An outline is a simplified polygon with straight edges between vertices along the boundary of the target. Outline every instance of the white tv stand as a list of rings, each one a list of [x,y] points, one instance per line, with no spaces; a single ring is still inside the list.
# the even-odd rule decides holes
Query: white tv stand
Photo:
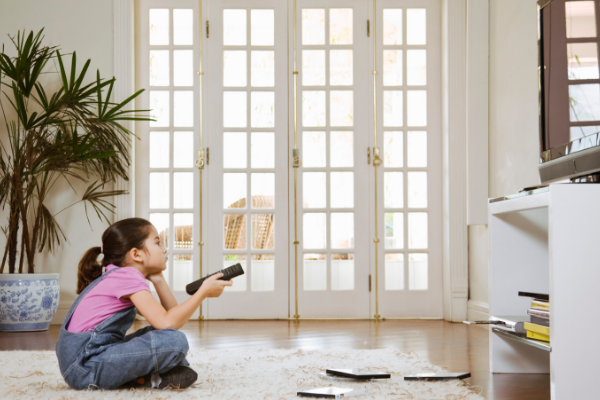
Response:
[[[553,184],[547,189],[535,190],[521,197],[509,198],[489,204],[490,259],[489,269],[490,316],[525,316],[531,299],[517,296],[518,291],[549,293],[551,308],[551,341],[549,346],[540,345],[540,342],[503,335],[490,328],[490,369],[492,373],[551,373],[551,400],[600,399],[600,388],[596,386],[600,378],[600,346],[596,338],[600,331],[600,229],[600,184]]]

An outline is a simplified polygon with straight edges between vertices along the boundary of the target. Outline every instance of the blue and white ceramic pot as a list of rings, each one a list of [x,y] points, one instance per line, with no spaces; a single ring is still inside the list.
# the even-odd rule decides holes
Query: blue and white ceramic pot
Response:
[[[0,274],[0,331],[41,331],[48,330],[51,321],[58,307],[60,290],[59,285],[59,273],[49,273],[35,274]]]

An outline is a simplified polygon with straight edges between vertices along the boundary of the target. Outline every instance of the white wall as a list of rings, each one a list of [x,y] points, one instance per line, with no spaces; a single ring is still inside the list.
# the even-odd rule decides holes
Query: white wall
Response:
[[[97,68],[103,77],[109,78],[113,77],[113,1],[109,0],[21,0],[17,1],[3,0],[0,3],[0,46],[3,42],[7,50],[12,44],[6,34],[15,35],[19,29],[36,32],[45,27],[45,37],[44,43],[48,45],[57,45],[61,47],[61,54],[77,51],[79,69],[88,58],[92,60],[87,76],[91,79],[95,79]],[[88,207],[89,215],[93,231],[87,221],[83,204],[79,203],[58,215],[57,219],[69,241],[53,254],[38,254],[36,258],[36,272],[59,272],[61,289],[59,309],[52,322],[60,324],[76,296],[77,268],[79,260],[85,251],[91,247],[101,245],[101,236],[107,224],[101,224],[92,208]],[[51,212],[57,212],[81,198],[87,185],[73,181],[77,194],[75,194],[68,184],[64,182],[54,187],[47,205]],[[6,139],[4,124],[0,116],[0,138]],[[0,214],[0,226],[5,226],[7,222],[6,213]],[[3,253],[6,242],[4,235],[0,235],[0,248]],[[54,79],[50,74],[46,79]]]
[[[493,198],[517,192],[522,187],[538,184],[539,178],[537,167],[539,158],[538,119],[537,46],[537,23],[536,0],[490,0],[489,19],[489,196]],[[483,306],[488,304],[488,231],[486,225],[472,225],[469,230],[469,269],[470,289],[469,318],[479,318]]]

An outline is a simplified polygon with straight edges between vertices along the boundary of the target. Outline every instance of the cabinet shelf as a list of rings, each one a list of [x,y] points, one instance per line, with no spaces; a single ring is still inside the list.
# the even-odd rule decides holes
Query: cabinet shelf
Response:
[[[543,350],[548,352],[552,352],[552,348],[548,342],[545,342],[528,338],[521,335],[510,332],[496,327],[492,327],[493,332],[499,335],[521,343]]]

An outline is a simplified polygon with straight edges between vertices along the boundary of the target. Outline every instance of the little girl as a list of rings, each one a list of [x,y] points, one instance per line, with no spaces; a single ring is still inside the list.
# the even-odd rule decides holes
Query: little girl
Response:
[[[178,331],[207,297],[219,297],[226,286],[231,286],[231,281],[218,280],[223,274],[218,274],[204,281],[200,289],[182,304],[178,304],[162,274],[166,267],[166,249],[155,228],[149,221],[139,218],[128,218],[112,224],[102,235],[102,247],[94,247],[88,250],[80,261],[78,269],[77,298],[62,325],[56,349],[61,374],[69,386],[76,389],[112,389],[122,387],[149,387],[164,388],[168,386],[187,388],[196,381],[197,375],[185,358],[189,348],[186,336]],[[138,311],[152,325],[125,336],[132,324]],[[160,300],[160,305],[150,292],[146,278],[153,283]],[[97,258],[103,253],[102,265],[98,265]]]

